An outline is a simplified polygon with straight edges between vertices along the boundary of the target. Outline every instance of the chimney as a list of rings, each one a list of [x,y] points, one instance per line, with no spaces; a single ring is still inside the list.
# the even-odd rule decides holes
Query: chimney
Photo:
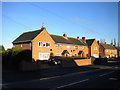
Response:
[[[82,37],[82,39],[84,42],[85,44],[86,42],[86,41],[85,37]]]
[[[67,38],[67,34],[64,33],[63,36]]]
[[[77,39],[79,40],[80,38],[78,35]]]
[[[97,42],[99,46],[99,39]]]
[[[45,29],[45,30],[47,29],[43,26],[42,25],[41,29]]]

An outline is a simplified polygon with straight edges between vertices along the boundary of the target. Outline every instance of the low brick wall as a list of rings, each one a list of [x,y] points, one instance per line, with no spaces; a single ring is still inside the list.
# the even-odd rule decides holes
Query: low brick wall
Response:
[[[91,65],[92,64],[91,59],[79,59],[75,60],[71,60],[67,61],[62,61],[62,67],[75,67],[80,66]]]
[[[19,69],[22,71],[31,71],[43,69],[54,68],[58,68],[54,66],[51,66],[48,64],[34,63],[36,62],[31,63],[33,62],[21,62],[19,66]],[[91,63],[91,59],[78,59],[80,60],[76,59],[78,60],[72,60],[62,61],[61,66],[62,67],[75,67],[79,66],[90,65]]]
[[[19,69],[22,71],[32,71],[36,70],[45,69],[52,68],[47,64],[36,63],[34,62],[35,63],[27,62],[21,62],[19,66]]]

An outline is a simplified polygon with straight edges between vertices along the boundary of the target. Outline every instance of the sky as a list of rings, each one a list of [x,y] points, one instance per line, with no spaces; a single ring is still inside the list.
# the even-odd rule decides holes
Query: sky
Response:
[[[69,38],[70,37],[76,38],[78,35],[80,38],[85,37],[88,39],[90,39],[95,38],[96,40],[105,39],[105,40],[107,43],[111,43],[111,40],[115,38],[118,40],[118,3],[116,2],[3,2],[2,5],[2,42],[0,42],[0,44],[2,43],[6,49],[12,47],[12,41],[13,41],[20,35],[25,32],[37,30],[41,29],[42,25],[46,28],[49,34],[61,35],[62,36],[65,32]]]

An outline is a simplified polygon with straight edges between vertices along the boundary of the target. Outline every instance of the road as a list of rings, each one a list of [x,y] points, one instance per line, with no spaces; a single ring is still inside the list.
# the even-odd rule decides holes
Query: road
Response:
[[[47,77],[36,79],[29,80],[25,81],[15,82],[3,83],[3,89],[6,88],[45,88],[53,90],[55,89],[68,88],[119,88],[119,90],[120,90],[120,69],[118,65],[114,64],[110,64],[108,65],[97,65],[99,66],[96,66],[100,68],[93,69],[86,71],[81,71],[83,72],[79,71],[75,72],[62,75],[53,76]]]

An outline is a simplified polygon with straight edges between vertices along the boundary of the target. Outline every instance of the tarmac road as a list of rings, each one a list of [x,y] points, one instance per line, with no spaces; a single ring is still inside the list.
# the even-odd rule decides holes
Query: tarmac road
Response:
[[[23,81],[11,82],[7,82],[3,83],[3,89],[6,88],[43,88],[52,89],[69,88],[116,88],[120,89],[120,77],[119,79],[120,73],[120,69],[118,65],[116,64],[111,63],[111,64],[102,65],[92,66],[86,66],[88,67],[87,68],[91,68],[87,70],[87,69],[83,71],[80,70],[80,66],[79,69],[76,69],[77,71],[72,70],[75,72],[61,74],[57,75],[50,76],[38,78],[36,79],[31,79]],[[82,69],[86,68],[86,67],[81,67]],[[51,73],[53,72],[48,72]],[[94,70],[93,68],[94,66]],[[69,70],[71,69],[67,69]],[[67,71],[69,72],[71,71]]]

